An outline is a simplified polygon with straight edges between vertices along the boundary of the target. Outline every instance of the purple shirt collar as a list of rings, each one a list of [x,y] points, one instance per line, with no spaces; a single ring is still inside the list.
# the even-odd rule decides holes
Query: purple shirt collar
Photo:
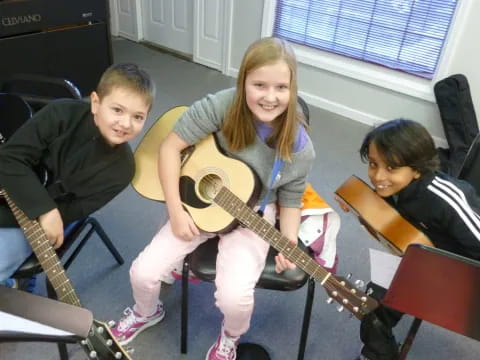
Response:
[[[304,127],[300,125],[297,134],[294,145],[294,151],[295,153],[303,150],[307,142],[307,135],[306,131]],[[257,134],[262,140],[264,143],[271,133],[272,132],[272,128],[266,124],[260,121],[255,121],[255,123]]]

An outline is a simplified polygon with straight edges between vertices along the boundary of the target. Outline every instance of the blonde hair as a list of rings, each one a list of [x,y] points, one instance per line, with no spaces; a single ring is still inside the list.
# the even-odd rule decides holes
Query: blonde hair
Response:
[[[115,88],[122,88],[127,89],[142,97],[150,109],[152,105],[155,97],[155,85],[150,76],[145,70],[139,68],[138,65],[131,63],[121,63],[110,66],[103,74],[97,86],[96,91],[100,99],[110,94],[111,91]]]
[[[282,159],[290,162],[299,122],[306,125],[304,119],[297,110],[297,62],[292,48],[286,40],[270,37],[259,40],[250,45],[243,57],[237,80],[236,94],[233,102],[228,111],[222,127],[222,131],[231,151],[238,151],[254,143],[256,136],[256,131],[252,114],[247,104],[246,99],[245,81],[248,74],[260,67],[282,61],[286,63],[290,71],[290,97],[286,111],[280,115],[278,121],[273,122],[273,130],[271,135],[267,140],[267,144],[275,145]]]

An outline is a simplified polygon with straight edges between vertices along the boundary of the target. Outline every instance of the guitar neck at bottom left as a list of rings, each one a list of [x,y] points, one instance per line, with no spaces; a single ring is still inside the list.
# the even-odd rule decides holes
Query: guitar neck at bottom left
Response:
[[[0,189],[0,196],[4,197],[26,237],[46,275],[48,280],[54,289],[59,301],[72,305],[81,306],[80,301],[75,291],[55,250],[51,245],[43,229],[36,220],[30,220],[21,209],[16,206],[4,189]],[[117,342],[107,325],[94,319],[94,321],[87,338],[81,341],[80,344],[90,359],[109,360],[121,359],[132,360],[126,351]]]

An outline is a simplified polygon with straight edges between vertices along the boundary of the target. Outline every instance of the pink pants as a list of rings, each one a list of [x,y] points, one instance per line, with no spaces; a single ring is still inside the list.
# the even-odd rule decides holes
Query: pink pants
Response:
[[[254,301],[254,289],[260,275],[264,268],[269,247],[268,243],[246,228],[239,227],[231,232],[220,236],[219,247],[216,265],[215,293],[216,305],[224,315],[224,327],[230,336],[240,336],[248,330],[253,309]],[[148,316],[154,312],[160,292],[161,282],[168,279],[173,268],[184,259],[184,257],[210,238],[213,234],[203,233],[191,241],[184,241],[174,236],[171,230],[170,222],[166,223],[154,237],[151,242],[138,256],[134,261],[130,269],[130,277],[135,303],[135,311],[144,316]],[[266,206],[264,218],[271,223],[275,223],[276,208],[274,204]]]

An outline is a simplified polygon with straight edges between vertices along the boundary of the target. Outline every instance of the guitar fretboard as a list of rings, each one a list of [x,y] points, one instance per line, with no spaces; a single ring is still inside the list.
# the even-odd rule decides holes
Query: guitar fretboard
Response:
[[[36,220],[31,220],[26,216],[24,212],[15,205],[6,192],[2,190],[3,195],[12,211],[34,252],[46,275],[57,295],[58,300],[72,305],[81,306],[80,301],[74,289],[65,273],[65,271],[56,252],[49,242],[44,230]]]
[[[214,199],[215,202],[231,215],[238,220],[244,225],[266,241],[277,250],[283,254],[286,258],[294,263],[320,283],[327,288],[331,287],[332,291],[337,285],[337,280],[333,277],[331,277],[331,273],[317,263],[306,253],[297,247],[292,246],[288,238],[281,234],[276,228],[250,208],[240,199],[226,187],[222,187]]]

